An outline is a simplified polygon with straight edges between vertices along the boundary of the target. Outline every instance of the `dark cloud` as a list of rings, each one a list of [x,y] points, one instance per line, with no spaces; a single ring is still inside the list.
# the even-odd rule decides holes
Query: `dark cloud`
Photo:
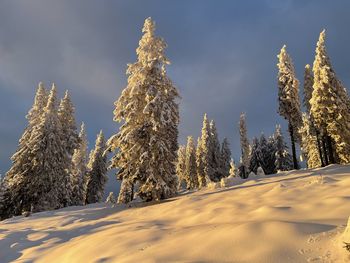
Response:
[[[246,112],[250,137],[263,133],[270,134],[277,123],[286,124],[277,114],[276,56],[283,44],[287,44],[287,49],[293,59],[298,76],[302,83],[304,64],[313,62],[315,46],[319,33],[323,28],[327,28],[327,47],[337,73],[345,85],[349,86],[349,66],[350,52],[346,52],[349,39],[347,27],[350,21],[348,14],[350,1],[282,1],[276,0],[252,1],[225,1],[187,0],[171,1],[153,0],[141,1],[133,0],[111,1],[53,1],[49,0],[15,1],[4,0],[0,5],[0,173],[6,172],[10,165],[9,158],[16,148],[17,142],[26,124],[24,116],[31,105],[37,83],[42,80],[49,86],[51,82],[56,82],[61,96],[66,88],[70,90],[77,109],[77,120],[86,122],[91,148],[99,130],[103,129],[108,137],[117,130],[118,125],[112,121],[113,104],[126,84],[125,65],[136,60],[135,53],[144,19],[150,15],[157,22],[157,34],[165,38],[169,46],[167,52],[172,64],[168,69],[169,74],[181,92],[181,111],[180,142],[183,143],[188,135],[198,136],[201,127],[202,117],[205,112],[216,121],[220,137],[228,136],[236,161],[239,157],[239,140],[237,126],[240,112]]]

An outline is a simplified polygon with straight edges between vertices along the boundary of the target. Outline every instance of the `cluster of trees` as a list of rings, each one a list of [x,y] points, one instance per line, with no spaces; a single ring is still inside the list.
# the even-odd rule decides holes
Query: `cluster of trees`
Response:
[[[36,212],[60,208],[71,205],[81,205],[94,202],[101,201],[106,180],[106,158],[103,153],[106,147],[102,131],[98,135],[95,148],[90,154],[90,158],[88,163],[86,131],[83,123],[79,134],[77,129],[74,114],[75,110],[68,91],[58,104],[56,87],[53,83],[50,91],[46,90],[43,84],[39,83],[33,106],[26,116],[28,123],[21,138],[16,152],[12,157],[12,166],[0,183],[0,215],[1,219],[29,212]]]
[[[206,113],[203,120],[203,125],[201,135],[197,141],[197,145],[195,145],[192,135],[187,138],[187,146],[179,146],[176,170],[179,182],[179,188],[184,186],[188,189],[196,189],[204,187],[210,182],[219,182],[221,179],[230,175],[231,161],[231,153],[227,137],[220,144],[216,127],[213,119],[209,122]]]
[[[325,45],[325,29],[320,34],[316,49],[316,53],[312,69],[310,65],[305,66],[303,99],[304,113],[301,110],[301,105],[299,97],[299,82],[296,77],[294,67],[291,59],[286,50],[286,46],[283,46],[278,56],[279,62],[277,65],[279,70],[278,77],[279,97],[279,113],[287,120],[292,144],[293,162],[294,168],[299,168],[296,155],[295,143],[300,143],[303,154],[306,158],[308,167],[311,168],[323,166],[334,163],[338,163],[345,164],[350,162],[350,98],[341,82],[338,78],[331,64]]]

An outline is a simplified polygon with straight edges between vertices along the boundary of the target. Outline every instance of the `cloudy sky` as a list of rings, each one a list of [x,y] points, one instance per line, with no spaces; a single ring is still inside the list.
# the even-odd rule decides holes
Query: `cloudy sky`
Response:
[[[19,138],[26,124],[25,115],[32,104],[35,90],[39,81],[43,81],[48,88],[55,81],[61,96],[66,89],[70,90],[76,109],[77,120],[86,122],[91,147],[99,130],[103,129],[107,137],[116,132],[118,125],[112,121],[113,102],[117,99],[126,84],[126,65],[136,60],[135,50],[138,44],[144,19],[150,16],[156,21],[157,27],[156,33],[164,38],[168,44],[167,54],[172,63],[168,68],[168,73],[180,91],[182,98],[180,104],[181,111],[180,142],[183,143],[188,135],[198,137],[204,113],[216,121],[220,138],[228,136],[235,159],[239,159],[239,140],[237,126],[240,112],[246,112],[249,136],[271,133],[277,123],[286,124],[277,114],[276,56],[284,43],[292,58],[302,84],[304,64],[313,62],[315,46],[319,33],[325,27],[327,31],[327,48],[336,72],[346,86],[350,87],[349,15],[350,1],[322,0],[299,1],[283,0],[228,1],[184,0],[120,0],[112,1],[68,0],[64,1],[36,0],[25,1],[3,0],[0,4],[0,173],[4,174],[11,164],[9,157],[14,153]]]

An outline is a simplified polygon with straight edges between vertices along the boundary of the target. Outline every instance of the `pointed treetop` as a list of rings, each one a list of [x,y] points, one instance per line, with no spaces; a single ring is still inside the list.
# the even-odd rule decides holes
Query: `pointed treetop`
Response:
[[[46,106],[45,108],[45,112],[51,112],[56,108],[57,92],[55,84],[53,83],[48,97],[48,101]]]
[[[149,18],[145,19],[144,25],[142,31],[142,32],[151,34],[152,35],[154,34],[155,28],[155,23],[152,19],[151,17],[147,17]]]

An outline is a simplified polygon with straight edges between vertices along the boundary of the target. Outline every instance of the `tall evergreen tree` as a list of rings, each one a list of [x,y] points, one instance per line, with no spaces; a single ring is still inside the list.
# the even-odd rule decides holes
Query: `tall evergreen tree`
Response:
[[[187,139],[186,153],[185,164],[185,174],[184,172],[186,182],[187,184],[187,189],[195,189],[199,187],[199,185],[196,168],[196,150],[192,136],[189,136]]]
[[[199,176],[199,181],[200,187],[202,187],[206,186],[208,182],[210,182],[213,178],[213,171],[211,163],[212,158],[211,137],[210,123],[209,122],[206,114],[205,113],[203,120],[203,124],[201,134],[200,143],[201,144],[196,147],[199,147],[197,152],[197,156],[201,159],[199,161],[197,157],[197,167],[198,165],[202,166],[198,168]]]
[[[220,144],[216,127],[214,120],[211,120],[210,125],[210,138],[209,142],[210,158],[210,162],[212,173],[211,181],[216,181],[214,182],[220,181],[223,176],[222,174],[221,165],[221,163]]]
[[[220,156],[221,164],[221,174],[223,177],[227,177],[230,175],[231,163],[231,152],[229,147],[229,143],[227,138],[224,138],[223,142],[222,143]]]
[[[230,168],[229,175],[230,177],[234,177],[238,176],[237,174],[237,170],[236,165],[234,159],[231,159],[230,164]]]
[[[281,125],[276,125],[276,129],[274,134],[275,142],[275,167],[277,171],[287,171],[292,169],[293,165],[292,158],[288,150],[288,147],[285,142],[284,139],[281,129]]]
[[[122,180],[120,190],[117,201],[117,203],[122,204],[126,204],[132,201],[133,199],[133,185],[128,178]]]
[[[86,203],[89,204],[99,202],[101,202],[103,197],[105,185],[108,179],[106,174],[107,172],[107,158],[105,154],[106,145],[104,137],[102,130],[101,130],[97,137],[94,150],[91,153],[89,158],[88,169],[89,169],[87,177],[86,194]]]
[[[335,71],[334,71],[325,47],[325,29],[320,34],[316,49],[316,54],[313,66],[314,80],[312,96],[310,101],[311,107],[310,112],[316,126],[320,131],[324,139],[326,147],[326,160],[333,164],[339,160],[340,163],[350,163],[350,100],[345,88],[344,87],[337,77]]]
[[[293,162],[294,169],[298,169],[299,167],[296,154],[295,143],[298,142],[300,137],[298,133],[298,129],[302,124],[302,120],[300,107],[299,94],[299,82],[296,77],[294,67],[291,59],[286,50],[286,46],[284,45],[281,50],[278,56],[279,62],[277,65],[279,70],[278,75],[278,86],[279,90],[278,92],[279,108],[278,113],[282,116],[288,121],[288,127],[291,139]]]
[[[180,145],[178,150],[177,152],[177,156],[176,171],[178,178],[178,186],[179,190],[181,188],[183,183],[185,180],[186,159],[186,147],[182,145]]]
[[[72,196],[71,200],[73,205],[84,205],[85,199],[85,194],[86,176],[87,172],[88,150],[88,144],[87,137],[85,129],[85,125],[86,124],[82,123],[79,135],[79,143],[78,148],[74,150],[72,161],[73,165],[71,177],[72,187]]]
[[[137,61],[127,66],[128,84],[115,104],[114,120],[123,123],[113,142],[114,146],[110,147],[119,149],[112,161],[112,167],[119,168],[118,178],[128,180],[131,184],[139,183],[137,195],[146,201],[164,199],[175,195],[177,190],[177,181],[175,165],[176,160],[179,113],[177,100],[179,96],[178,92],[167,75],[165,67],[169,62],[164,53],[166,44],[162,38],[155,36],[155,24],[151,18],[146,18],[142,32],[144,33],[137,49]]]
[[[243,113],[242,112],[240,116],[239,129],[240,137],[241,151],[241,155],[242,165],[244,166],[244,170],[243,168],[240,170],[244,171],[243,170],[247,173],[248,176],[248,169],[250,161],[250,147],[248,138],[247,133],[247,129],[246,125],[245,114]]]
[[[260,151],[259,141],[257,137],[254,137],[252,141],[251,148],[251,153],[249,165],[249,171],[255,173],[256,175],[257,171],[257,168],[261,165],[260,162],[260,156],[259,149]]]
[[[205,174],[204,165],[203,161],[204,153],[202,145],[201,137],[199,137],[197,141],[196,156],[196,164],[197,176],[199,184],[199,188],[202,188],[207,186],[208,180]]]

